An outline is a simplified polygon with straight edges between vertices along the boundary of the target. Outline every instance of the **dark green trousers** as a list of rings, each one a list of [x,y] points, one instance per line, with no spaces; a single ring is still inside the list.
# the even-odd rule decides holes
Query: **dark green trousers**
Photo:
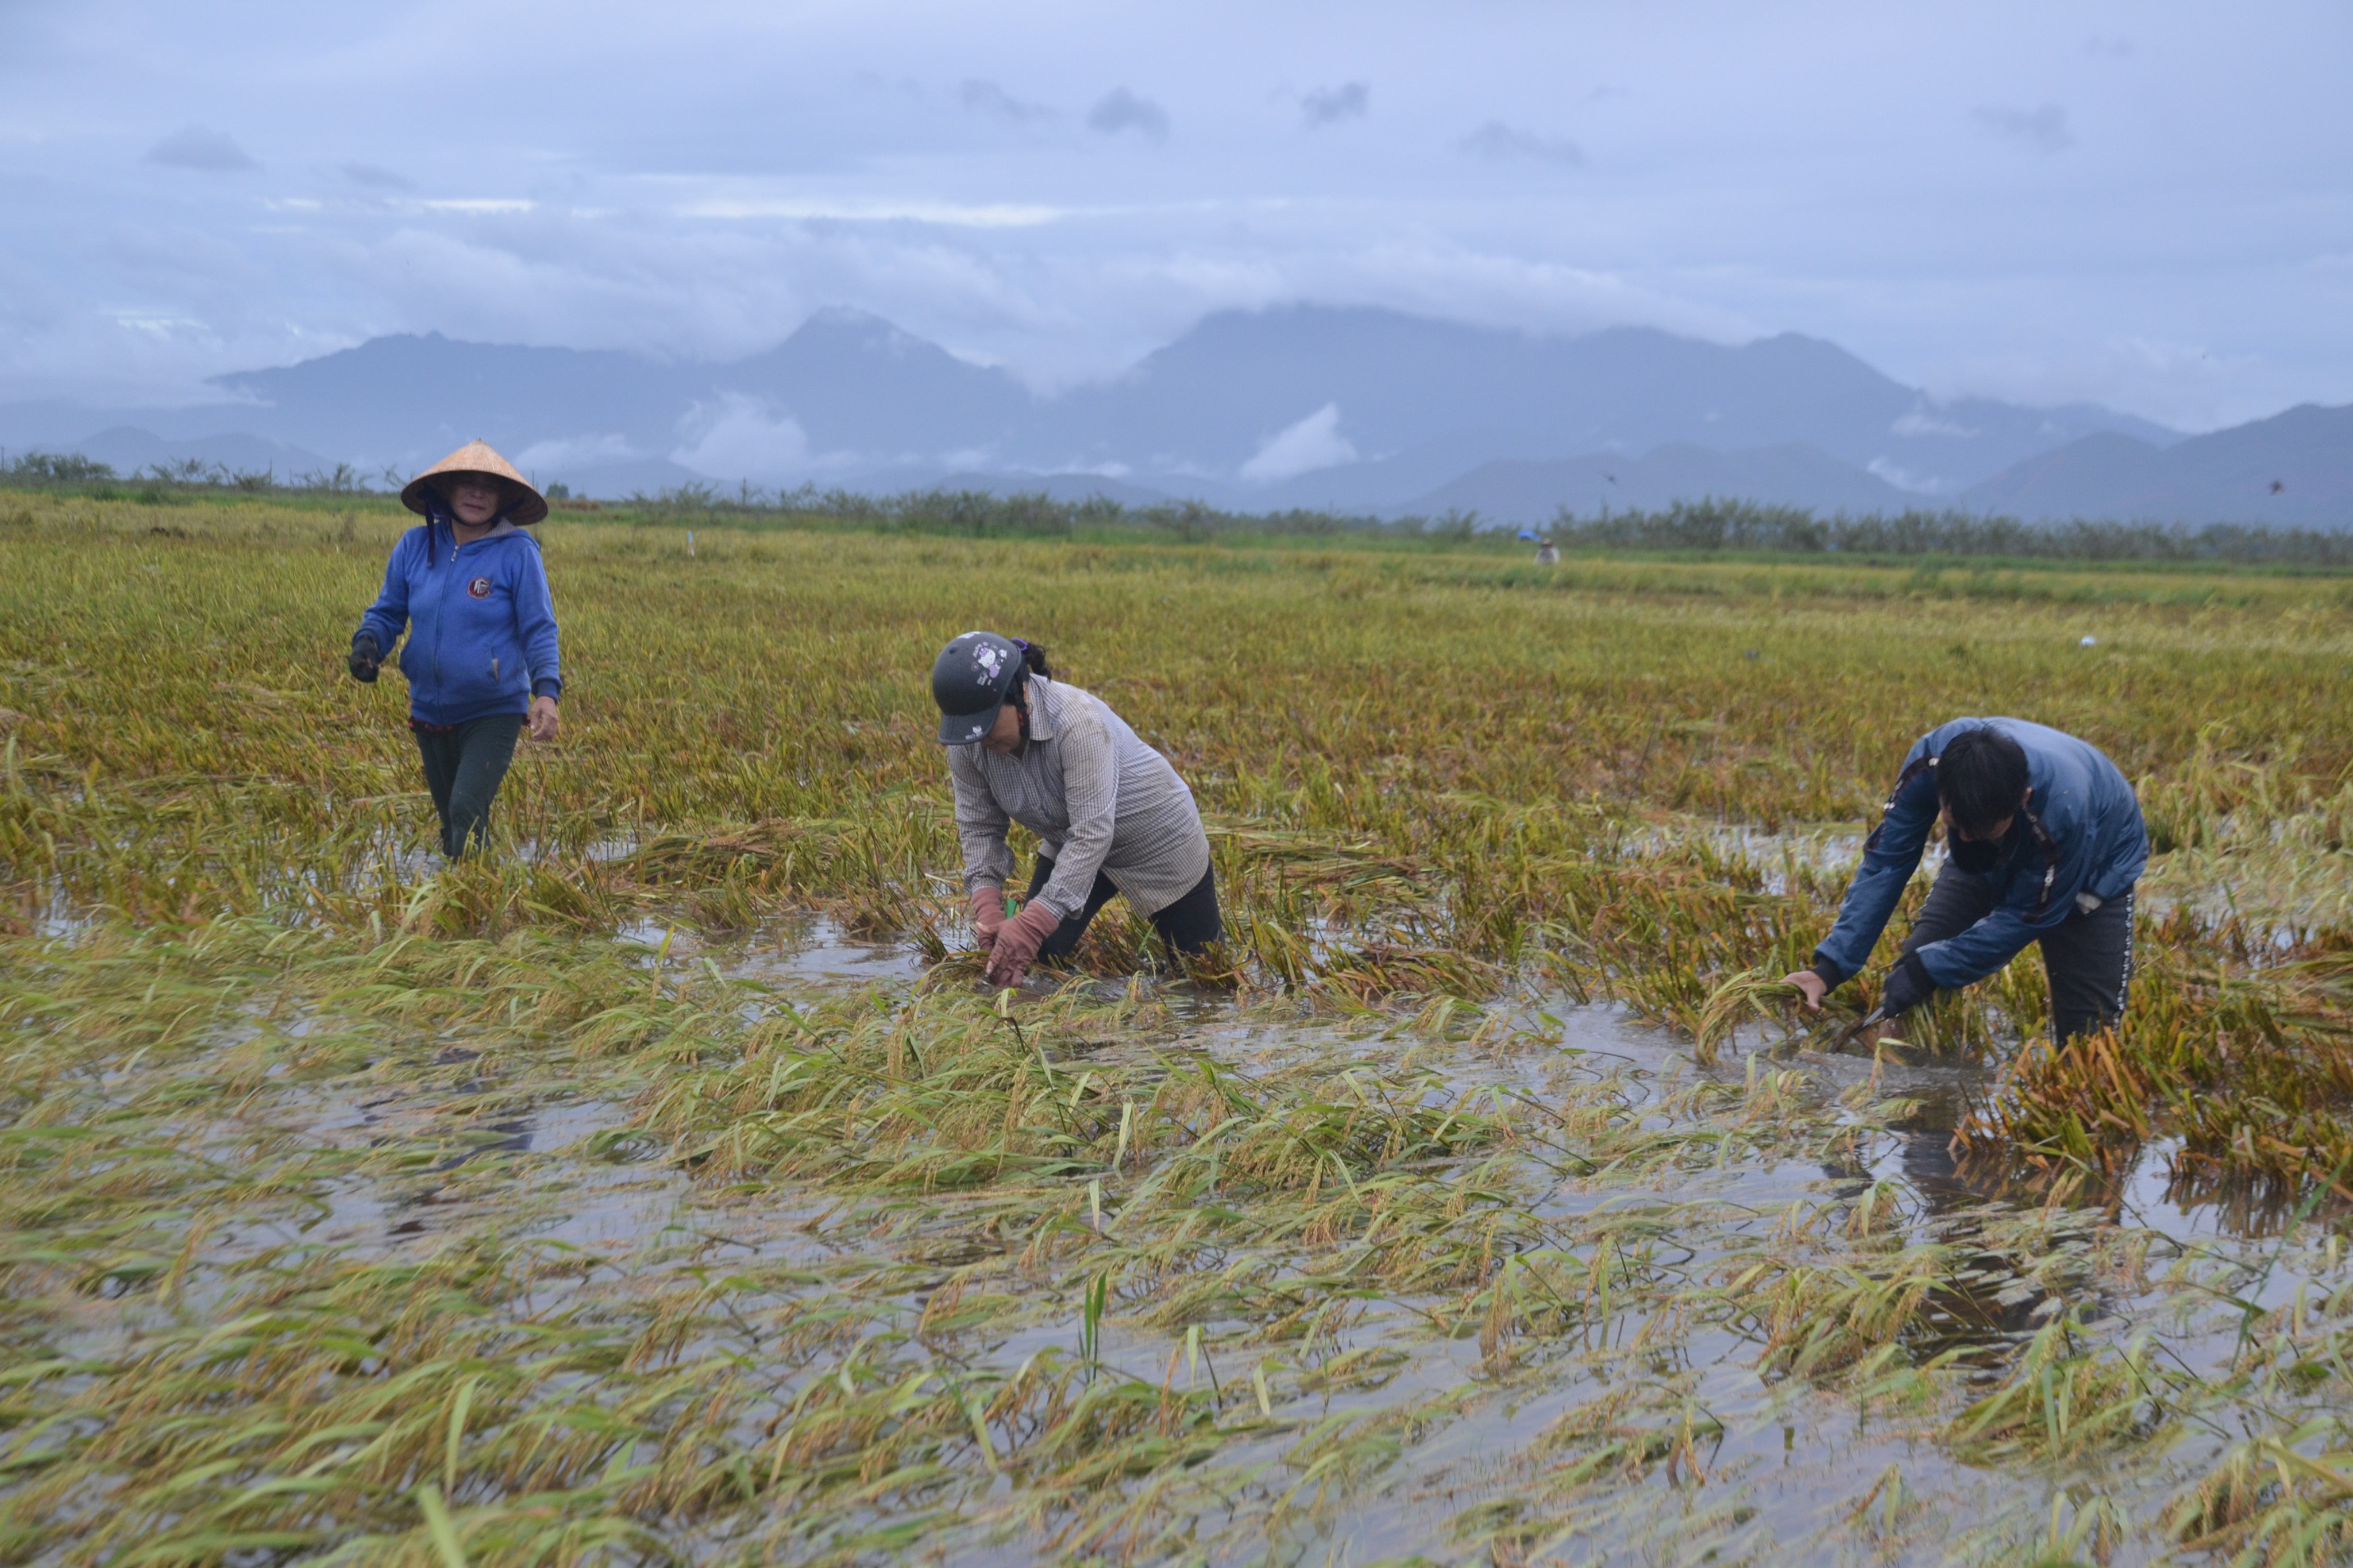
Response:
[[[446,730],[412,727],[421,757],[426,781],[440,821],[442,852],[452,860],[486,844],[491,806],[508,771],[524,721],[522,715],[503,714],[482,717]]]

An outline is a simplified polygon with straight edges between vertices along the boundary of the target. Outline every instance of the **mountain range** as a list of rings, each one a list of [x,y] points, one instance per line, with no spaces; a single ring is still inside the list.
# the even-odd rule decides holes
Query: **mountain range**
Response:
[[[1823,341],[1789,333],[1730,346],[1630,327],[1571,337],[1533,335],[1369,309],[1302,306],[1214,314],[1119,375],[1041,396],[1003,370],[967,362],[871,315],[822,311],[775,349],[725,364],[667,362],[611,351],[495,345],[400,334],[294,364],[216,377],[219,401],[187,407],[99,412],[59,402],[0,407],[0,444],[79,451],[127,471],[184,458],[284,475],[349,463],[365,473],[407,472],[480,434],[539,479],[599,496],[698,483],[897,489],[937,484],[1106,495],[1133,502],[1190,497],[1239,510],[1319,508],[1404,516],[1473,510],[1494,522],[1526,523],[1717,496],[1857,513],[1944,506],[2048,520],[2075,516],[2339,527],[2353,523],[2353,407],[2307,407],[2198,437],[2092,405],[2034,408],[1979,397],[1937,401]]]

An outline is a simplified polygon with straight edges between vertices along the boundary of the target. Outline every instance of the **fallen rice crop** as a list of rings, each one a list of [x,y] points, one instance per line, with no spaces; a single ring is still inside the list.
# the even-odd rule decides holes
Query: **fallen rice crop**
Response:
[[[563,742],[522,756],[500,804],[498,858],[452,869],[434,859],[396,679],[354,686],[340,653],[399,520],[365,499],[142,504],[18,491],[0,506],[0,1558],[58,1564],[1044,1562],[2337,1561],[2352,1541],[2353,955],[2345,828],[2353,809],[2353,579],[2054,564],[1993,571],[1588,557],[1546,571],[1485,552],[736,531],[559,521],[545,537],[568,646]],[[2018,712],[2089,735],[2137,781],[2159,853],[2144,889],[2134,1006],[2113,1037],[2052,1052],[2034,955],[1877,1047],[1843,1043],[1869,986],[1808,1026],[1777,982],[1819,939],[1896,758],[1921,729],[1960,711]],[[923,675],[940,641],[980,623],[1031,635],[1176,760],[1209,817],[1230,942],[1189,977],[1163,973],[1116,905],[1068,978],[992,998],[967,952]]]

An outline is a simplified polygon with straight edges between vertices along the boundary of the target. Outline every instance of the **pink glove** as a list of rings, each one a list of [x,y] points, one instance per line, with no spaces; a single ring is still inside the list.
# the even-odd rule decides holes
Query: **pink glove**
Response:
[[[989,984],[1000,986],[1018,985],[1044,941],[1060,926],[1062,918],[1040,902],[1033,900],[1024,905],[1018,914],[1003,925],[996,940],[987,974]]]
[[[993,947],[1000,930],[1006,922],[1003,890],[997,887],[984,887],[973,890],[970,896],[971,913],[976,943],[986,952]]]

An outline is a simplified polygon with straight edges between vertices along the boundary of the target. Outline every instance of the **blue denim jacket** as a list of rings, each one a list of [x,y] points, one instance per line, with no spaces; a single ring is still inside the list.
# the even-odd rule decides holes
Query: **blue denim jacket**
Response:
[[[1922,946],[1917,952],[1936,985],[1955,989],[1995,973],[2031,942],[2076,912],[2079,892],[2106,902],[2135,886],[2149,853],[2137,798],[2119,769],[2095,747],[2060,731],[2012,718],[1954,720],[1924,736],[1907,753],[1901,780],[1870,840],[1831,933],[1814,950],[1814,967],[1835,984],[1862,970],[1920,859],[1939,810],[1933,768],[1925,764],[1962,730],[1988,723],[2015,738],[2028,755],[2031,786],[2028,805],[2008,855],[1993,872],[1999,899],[1993,912],[1954,937]]]
[[[559,697],[562,686],[556,621],[538,543],[528,532],[505,521],[482,539],[459,546],[449,519],[437,515],[402,536],[391,555],[379,597],[364,615],[359,632],[375,637],[380,651],[389,652],[406,627],[409,633],[397,664],[410,686],[412,717],[426,723],[452,724],[495,714],[526,714],[533,694]]]

